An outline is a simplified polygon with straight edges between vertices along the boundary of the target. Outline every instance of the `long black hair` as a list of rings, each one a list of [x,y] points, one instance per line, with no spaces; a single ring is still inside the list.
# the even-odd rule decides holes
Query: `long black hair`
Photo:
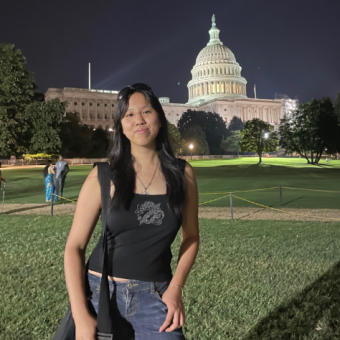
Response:
[[[182,215],[185,203],[184,180],[184,173],[183,168],[186,162],[180,162],[181,160],[176,159],[170,145],[168,137],[168,126],[164,111],[158,99],[149,87],[149,90],[143,89],[136,89],[132,86],[127,90],[119,92],[123,94],[118,96],[118,103],[114,115],[114,124],[113,143],[109,155],[111,174],[111,179],[115,187],[115,192],[111,202],[111,207],[114,211],[122,209],[128,209],[134,194],[136,175],[132,158],[130,141],[123,133],[121,121],[127,111],[129,99],[133,93],[138,92],[142,93],[147,101],[158,114],[161,125],[159,132],[156,138],[156,149],[161,167],[162,172],[166,182],[168,206],[179,219]]]

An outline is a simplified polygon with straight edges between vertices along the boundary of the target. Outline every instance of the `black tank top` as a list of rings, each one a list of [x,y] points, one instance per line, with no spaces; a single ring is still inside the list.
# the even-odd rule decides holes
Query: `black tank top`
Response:
[[[170,264],[172,259],[171,246],[175,238],[182,223],[182,219],[177,217],[169,208],[167,202],[167,195],[148,195],[134,194],[130,205],[129,210],[110,211],[107,216],[108,234],[108,254],[109,262],[108,275],[121,278],[155,282],[168,281],[172,279],[172,273]],[[102,272],[102,260],[103,252],[101,236],[89,259],[89,269],[100,273]],[[186,162],[180,159],[180,167],[184,170]]]

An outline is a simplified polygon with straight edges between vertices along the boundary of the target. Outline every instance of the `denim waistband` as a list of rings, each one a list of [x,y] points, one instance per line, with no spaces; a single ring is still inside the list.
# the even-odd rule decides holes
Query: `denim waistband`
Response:
[[[169,284],[169,282],[153,282],[143,281],[132,279],[130,279],[126,282],[120,282],[109,280],[108,280],[110,288],[112,286],[114,286],[116,291],[124,292],[128,291],[135,292],[145,290],[150,290],[152,294],[156,291],[156,287],[157,283],[162,285]],[[90,281],[96,285],[96,286],[100,286],[101,278],[90,273],[88,273],[89,282]]]

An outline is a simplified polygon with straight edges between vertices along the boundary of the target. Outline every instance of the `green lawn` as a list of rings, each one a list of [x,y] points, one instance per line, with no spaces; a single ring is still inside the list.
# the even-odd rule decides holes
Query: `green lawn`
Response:
[[[321,190],[330,190],[339,192],[317,192],[299,190],[283,189],[283,204],[285,208],[321,208],[340,209],[340,161],[323,162],[320,166],[307,165],[305,159],[291,158],[264,158],[262,166],[256,164],[258,158],[241,158],[239,159],[211,160],[200,160],[190,162],[194,167],[198,183],[201,203],[223,196],[222,192],[243,191],[281,186]],[[6,198],[7,203],[44,203],[44,180],[42,174],[42,168],[3,170],[3,176],[7,179]],[[83,182],[93,166],[72,166],[66,180],[64,196],[72,200],[76,200]],[[240,197],[269,206],[279,207],[279,189],[243,193],[237,193]],[[205,205],[205,206],[228,207],[230,198],[226,198]],[[234,206],[254,206],[250,204],[235,198],[233,202]],[[222,193],[219,195],[205,195],[208,193]]]
[[[185,289],[185,301],[187,320],[184,329],[188,340],[240,339],[244,340],[295,339],[332,340],[340,338],[339,312],[340,308],[340,223],[320,222],[204,220],[200,221],[201,237],[201,249]],[[67,235],[72,222],[72,216],[0,216],[1,250],[0,285],[1,289],[0,320],[0,340],[50,340],[67,307],[68,302],[63,273],[63,252]],[[92,249],[100,233],[99,224],[88,250]],[[177,256],[179,242],[179,237],[173,245],[174,260]]]

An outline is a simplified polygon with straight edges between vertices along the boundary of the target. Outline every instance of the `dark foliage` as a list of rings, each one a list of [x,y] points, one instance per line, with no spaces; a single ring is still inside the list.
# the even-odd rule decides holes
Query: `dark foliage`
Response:
[[[225,123],[222,118],[218,113],[192,110],[187,110],[182,116],[178,123],[178,128],[182,136],[187,129],[192,125],[199,125],[205,133],[209,148],[210,154],[217,154],[221,153],[221,147],[220,149],[221,140],[227,136],[227,128]]]

